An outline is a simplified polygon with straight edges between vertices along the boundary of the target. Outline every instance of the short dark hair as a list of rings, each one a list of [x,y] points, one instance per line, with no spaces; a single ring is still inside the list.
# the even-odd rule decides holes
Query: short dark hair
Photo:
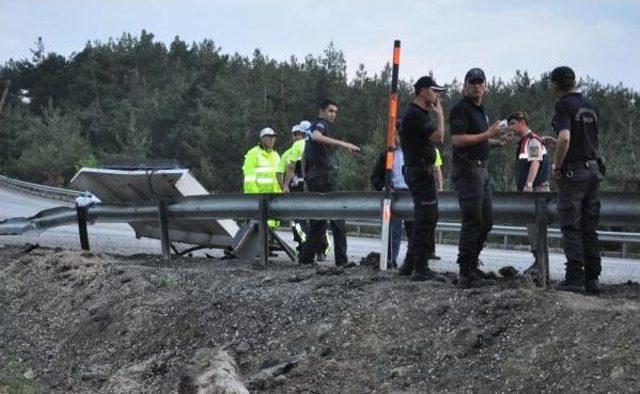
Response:
[[[528,127],[528,122],[527,115],[525,112],[521,111],[516,111],[516,112],[509,114],[506,119],[508,123],[512,121],[510,120],[516,120],[521,121],[519,120],[524,120]]]
[[[568,91],[576,87],[575,75],[574,71],[569,67],[565,66],[561,66],[556,68],[551,72],[550,77],[551,81],[557,84],[558,88],[563,91]]]
[[[336,106],[337,108],[337,104],[332,100],[330,99],[326,99],[322,101],[319,106],[319,109],[325,110],[326,109],[331,105]]]

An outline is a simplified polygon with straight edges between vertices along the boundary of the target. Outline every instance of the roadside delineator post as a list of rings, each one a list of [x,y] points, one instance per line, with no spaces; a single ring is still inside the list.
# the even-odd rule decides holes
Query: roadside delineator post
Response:
[[[381,245],[380,262],[379,270],[383,271],[387,270],[389,254],[390,238],[389,234],[391,215],[391,198],[392,172],[394,157],[395,139],[398,99],[398,83],[400,55],[400,40],[395,40],[394,42],[391,90],[389,98],[389,112],[387,130],[387,142],[385,184],[385,189],[382,207]]]

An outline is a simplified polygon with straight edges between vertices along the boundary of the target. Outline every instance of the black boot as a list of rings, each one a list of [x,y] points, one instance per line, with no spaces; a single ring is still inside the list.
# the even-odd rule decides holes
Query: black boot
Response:
[[[410,276],[413,270],[413,263],[412,259],[405,259],[405,260],[402,265],[398,268],[398,275],[401,276]]]
[[[460,288],[466,289],[474,287],[478,287],[487,286],[495,284],[495,281],[489,278],[491,275],[496,276],[492,273],[485,273],[477,267],[477,262],[461,260],[459,258],[458,264],[460,265],[460,269],[457,286]]]
[[[498,276],[492,271],[490,271],[486,272],[480,269],[479,267],[483,265],[482,261],[480,259],[476,259],[474,263],[473,264],[473,274],[479,278],[486,280],[497,280]]]
[[[415,263],[413,271],[411,278],[412,281],[427,281],[432,280],[440,282],[446,282],[445,278],[439,275],[433,271],[429,269],[427,262],[423,261]]]
[[[428,268],[420,271],[414,270],[411,276],[411,281],[431,281],[446,282],[446,279],[442,276],[433,271]]]
[[[585,275],[582,263],[575,261],[569,261],[565,263],[566,269],[565,274],[565,278],[557,287],[557,289],[562,291],[581,292],[585,285]]]
[[[593,279],[591,280],[587,280],[585,284],[585,289],[588,294],[597,295],[599,295],[601,292],[599,281],[598,279]]]

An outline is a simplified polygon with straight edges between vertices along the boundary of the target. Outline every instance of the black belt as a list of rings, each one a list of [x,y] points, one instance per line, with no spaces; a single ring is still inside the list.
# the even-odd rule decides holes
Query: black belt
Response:
[[[598,169],[598,164],[597,160],[589,160],[585,161],[581,161],[566,163],[563,164],[562,169],[568,171],[582,170],[587,169],[594,168]]]
[[[457,166],[461,167],[468,166],[482,168],[486,168],[489,161],[485,160],[477,160],[467,159],[463,159],[455,163]]]

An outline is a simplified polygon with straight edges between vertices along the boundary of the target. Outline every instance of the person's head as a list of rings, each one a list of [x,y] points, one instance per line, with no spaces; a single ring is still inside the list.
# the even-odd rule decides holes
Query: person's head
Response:
[[[526,113],[522,111],[517,111],[509,115],[508,115],[506,119],[508,123],[509,130],[513,132],[519,133],[520,135],[524,135],[529,129],[527,117]]]
[[[550,79],[550,89],[552,94],[557,97],[561,97],[565,94],[575,90],[576,85],[575,74],[573,70],[569,67],[565,66],[561,66],[556,68],[551,72]]]
[[[434,105],[438,100],[441,94],[445,89],[444,87],[438,85],[432,77],[428,76],[424,76],[419,78],[414,85],[416,99],[425,105]]]
[[[329,99],[325,99],[319,106],[319,117],[331,123],[334,122],[337,114],[338,108],[337,104],[333,101]]]
[[[262,145],[265,149],[271,149],[275,146],[276,135],[275,131],[271,128],[267,127],[260,131],[260,141]]]
[[[466,73],[463,91],[465,96],[475,101],[481,101],[483,97],[487,90],[486,79],[485,75],[482,69],[478,68],[472,68]]]
[[[293,141],[297,141],[302,139],[306,133],[306,129],[302,129],[304,128],[300,125],[302,124],[297,124],[292,127],[292,137]]]

